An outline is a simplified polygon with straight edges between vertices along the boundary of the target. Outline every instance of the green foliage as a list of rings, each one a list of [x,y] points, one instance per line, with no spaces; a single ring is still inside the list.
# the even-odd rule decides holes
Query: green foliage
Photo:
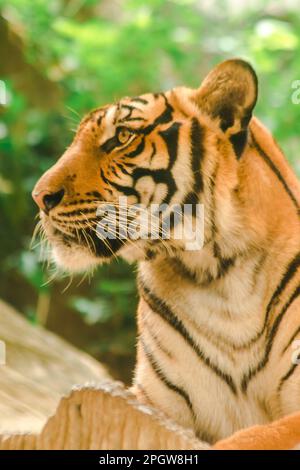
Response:
[[[260,2],[260,9],[255,9],[250,1],[236,9],[232,0],[213,2],[211,6],[202,7],[197,0],[126,0],[119,2],[112,0],[0,0],[0,54],[10,53],[9,60],[0,62],[0,78],[6,82],[9,101],[8,106],[0,108],[0,201],[1,220],[0,233],[1,279],[20,279],[38,295],[45,289],[51,293],[52,286],[43,287],[45,276],[41,265],[37,263],[35,254],[29,252],[29,243],[34,224],[35,208],[30,196],[31,189],[38,178],[60,155],[71,140],[73,132],[83,114],[92,108],[115,100],[124,95],[135,95],[149,91],[157,91],[181,84],[197,87],[205,74],[215,63],[228,57],[241,56],[251,61],[258,73],[260,82],[260,96],[256,113],[271,128],[291,162],[300,174],[297,139],[300,132],[300,106],[291,102],[293,80],[300,79],[300,18],[295,8],[282,5],[274,9],[274,2]],[[136,298],[132,269],[121,263],[100,269],[89,287],[85,288],[84,296],[65,293],[65,303],[79,313],[87,324],[106,324],[112,331],[110,341],[107,334],[100,347],[110,351],[118,342],[132,352],[134,341],[133,329]],[[34,301],[27,298],[23,310],[34,311]],[[0,287],[0,295],[12,299],[7,293],[7,282]],[[23,293],[15,292],[16,306],[19,298],[24,299]]]

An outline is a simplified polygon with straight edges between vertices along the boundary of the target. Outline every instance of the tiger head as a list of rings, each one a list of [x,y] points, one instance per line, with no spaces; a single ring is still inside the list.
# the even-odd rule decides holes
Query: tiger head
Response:
[[[237,164],[247,144],[247,129],[257,97],[257,81],[255,73],[249,64],[238,59],[223,62],[211,71],[197,90],[179,87],[163,93],[150,93],[135,97],[122,99],[117,103],[98,108],[90,113],[82,120],[72,143],[58,161],[38,181],[32,193],[34,199],[40,209],[41,222],[52,249],[55,262],[69,271],[81,271],[119,255],[131,260],[148,258],[161,250],[181,250],[183,246],[180,241],[159,237],[132,239],[128,236],[120,237],[120,229],[134,221],[136,216],[129,210],[139,204],[146,212],[151,205],[171,207],[187,204],[194,205],[200,202],[204,204],[204,211],[211,206],[210,195],[213,175],[217,168],[221,171],[224,199],[236,184]],[[106,214],[116,208],[115,216],[120,226],[111,228],[111,237],[100,236],[97,229]],[[205,217],[204,244],[209,235],[209,213]],[[126,200],[129,217],[125,216],[119,201]]]

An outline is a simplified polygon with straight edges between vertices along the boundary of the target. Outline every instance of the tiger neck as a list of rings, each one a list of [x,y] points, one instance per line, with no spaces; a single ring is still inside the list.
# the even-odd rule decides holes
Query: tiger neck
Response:
[[[231,183],[225,187],[222,183],[226,177],[226,169],[219,175],[209,175],[204,186],[204,194],[199,196],[199,202],[204,202],[205,218],[205,240],[203,249],[197,252],[179,251],[176,261],[171,260],[172,265],[177,265],[177,272],[182,276],[189,277],[203,287],[224,290],[227,278],[235,277],[239,271],[245,285],[249,282],[249,290],[256,277],[256,273],[264,270],[271,284],[279,271],[286,263],[286,252],[296,253],[299,251],[300,235],[300,188],[297,180],[271,135],[257,119],[253,118],[249,131],[247,143],[243,155],[236,168],[232,167]],[[214,176],[213,191],[211,182]],[[237,287],[240,280],[236,277]],[[277,253],[276,259],[271,255]]]
[[[199,197],[199,202],[208,201],[206,212],[205,243],[203,248],[197,252],[180,250],[173,256],[162,255],[153,260],[140,263],[140,273],[147,283],[153,283],[161,293],[162,297],[171,295],[170,284],[185,295],[189,288],[194,292],[198,291],[220,300],[224,308],[230,306],[230,311],[233,316],[244,311],[247,316],[250,311],[260,313],[286,263],[286,252],[296,253],[299,248],[299,230],[295,232],[295,224],[299,224],[299,217],[293,203],[285,192],[281,183],[261,158],[251,140],[247,145],[237,171],[237,184],[229,189],[222,189],[221,194],[216,194],[214,201],[211,200],[211,188],[206,184],[207,194]],[[256,129],[256,122],[253,131],[262,144],[269,142],[270,149],[274,148],[271,138],[263,129]],[[281,171],[286,171],[284,157],[275,154],[276,163]],[[214,186],[219,188],[221,179]],[[275,260],[271,253],[277,253]],[[292,223],[287,224],[286,216]],[[293,181],[293,174],[288,177]],[[274,199],[277,204],[274,208]],[[165,284],[166,289],[161,288]]]
[[[216,316],[228,316],[233,319],[239,317],[248,316],[250,311],[259,318],[266,287],[264,274],[266,255],[263,242],[258,246],[250,235],[243,238],[243,233],[251,232],[250,227],[239,222],[240,233],[236,228],[237,217],[233,215],[233,223],[227,225],[225,230],[222,230],[222,225],[218,223],[217,218],[207,224],[205,231],[205,240],[203,248],[197,251],[189,251],[179,250],[172,256],[161,254],[151,260],[139,262],[139,279],[146,287],[151,286],[160,299],[164,300],[168,304],[180,304],[180,300],[176,301],[177,296],[184,298],[188,296],[193,296],[198,299],[195,312],[191,307],[190,312],[192,317],[199,315],[199,303],[203,307],[201,311],[215,311]],[[249,335],[251,329],[248,325]],[[233,213],[236,208],[232,207]],[[256,324],[260,324],[259,319]]]

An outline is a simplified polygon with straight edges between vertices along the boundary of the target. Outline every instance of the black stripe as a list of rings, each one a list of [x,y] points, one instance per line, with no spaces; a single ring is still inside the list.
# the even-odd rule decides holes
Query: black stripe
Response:
[[[266,329],[271,311],[279,302],[279,298],[282,293],[288,284],[295,274],[297,270],[300,265],[300,253],[297,253],[296,255],[287,267],[285,272],[279,284],[275,290],[267,306],[266,311],[264,323],[262,330],[253,338],[250,341],[246,346],[249,347],[260,339],[264,333]]]
[[[157,376],[169,389],[178,394],[184,399],[187,405],[190,410],[194,420],[195,420],[195,413],[193,409],[192,403],[188,394],[184,389],[172,383],[163,373],[161,369],[158,365],[153,355],[148,348],[142,338],[139,339],[141,343],[145,354],[153,370]]]
[[[174,110],[173,108],[168,101],[168,100],[164,93],[160,93],[160,96],[164,99],[166,108],[164,112],[157,118],[155,119],[154,124],[155,126],[159,124],[164,124],[171,121],[173,116],[172,115]]]
[[[219,163],[217,162],[214,168],[213,172],[209,177],[209,188],[211,203],[211,212],[210,216],[211,224],[211,242],[214,243],[215,238],[218,231],[218,227],[217,227],[215,218],[216,208],[216,200],[215,193],[216,183],[216,179],[219,167]]]
[[[291,377],[294,372],[296,368],[299,364],[293,364],[290,368],[288,372],[281,378],[277,391],[278,392],[280,392],[285,382]]]
[[[159,132],[159,134],[163,139],[166,145],[168,150],[169,160],[168,169],[170,170],[173,166],[176,160],[177,156],[178,149],[179,129],[181,125],[180,123],[176,122],[175,121],[172,125],[165,130]]]
[[[120,109],[127,109],[130,113],[130,114],[135,110],[139,110],[139,108],[136,108],[136,107],[132,105],[124,104],[120,103]]]
[[[191,128],[190,134],[191,144],[191,159],[192,171],[195,179],[194,184],[193,191],[198,193],[203,191],[203,182],[201,172],[201,161],[203,157],[204,153],[204,149],[203,142],[204,133],[203,129],[200,125],[199,121],[195,118],[193,118]]]
[[[173,357],[172,353],[165,348],[166,347],[162,345],[160,340],[156,334],[153,330],[152,327],[147,320],[146,314],[142,316],[144,327],[145,325],[145,332],[146,330],[152,340],[155,344],[156,348],[159,350],[168,357],[170,358],[174,358]]]
[[[100,126],[105,115],[100,115],[97,120],[97,125]]]
[[[111,165],[110,168],[111,172],[118,178],[119,178],[119,176],[116,171],[115,167]]]
[[[230,141],[232,144],[234,151],[238,160],[240,158],[245,148],[247,141],[248,134],[248,130],[246,129],[234,134],[230,137]]]
[[[214,241],[213,248],[213,253],[214,257],[218,260],[218,271],[216,277],[213,279],[219,279],[227,274],[228,270],[232,267],[234,266],[236,259],[235,257],[228,258],[222,257],[221,251],[219,245],[215,242]]]
[[[84,208],[66,212],[60,212],[56,215],[59,216],[68,217],[80,215],[87,214],[91,214],[96,213],[96,209],[95,207],[93,208]]]
[[[116,163],[116,164],[123,174],[131,176],[131,175],[127,170],[122,163]]]
[[[144,135],[147,135],[151,133],[158,125],[165,124],[172,121],[173,113],[173,108],[169,103],[166,97],[163,93],[159,93],[161,94],[157,95],[158,97],[160,96],[164,99],[166,107],[164,111],[155,119],[153,123],[140,130]]]
[[[191,336],[182,322],[171,310],[164,302],[153,294],[143,282],[139,278],[139,287],[142,296],[153,312],[157,314],[162,318],[180,334],[184,339],[192,348],[196,353],[203,363],[208,367],[220,378],[228,385],[231,391],[235,394],[237,393],[236,387],[232,378],[229,374],[227,374],[220,369],[214,364],[211,361],[200,349]]]
[[[92,224],[96,226],[100,219],[99,217],[93,217],[89,218],[85,217],[81,219],[74,220],[68,221],[68,220],[63,221],[53,216],[53,220],[64,226],[66,226],[70,228],[72,228],[73,225],[77,225],[82,228],[90,226]]]
[[[110,184],[110,182],[105,175],[103,170],[101,167],[100,172],[100,174],[102,178],[104,183],[106,184]]]
[[[197,216],[197,210],[196,212],[197,206],[197,205],[199,202],[199,197],[196,193],[191,191],[185,197],[183,201],[183,206],[186,205],[190,205],[192,210],[191,214],[195,217]]]
[[[125,163],[127,167],[131,168],[136,167],[136,164],[129,162],[125,161],[127,162]],[[124,160],[124,156],[120,158],[122,158],[122,160]]]
[[[119,119],[119,122],[124,122],[130,120],[132,115],[133,111],[138,110],[136,111],[140,111],[139,109],[131,105],[124,104],[120,104],[119,109],[126,109],[128,110],[128,114],[126,114],[126,116],[121,119]]]
[[[183,205],[192,205],[192,214],[194,217],[197,215],[196,208],[199,201],[199,193],[203,191],[204,188],[203,183],[201,171],[201,163],[204,153],[203,139],[204,135],[203,129],[200,125],[199,121],[195,118],[193,118],[192,121],[190,133],[191,145],[191,167],[194,178],[193,189],[184,197]]]
[[[102,114],[100,114],[97,120],[97,125],[100,126],[102,122],[102,121],[106,115],[108,110],[108,106],[106,107],[105,108],[101,110]],[[91,116],[89,115],[88,115],[87,119],[85,119],[83,123],[89,120]],[[95,112],[96,115],[97,111],[97,109]]]
[[[152,152],[149,159],[149,160],[151,164],[154,157],[155,156],[157,151],[155,143],[152,143]]]
[[[235,265],[236,258],[234,257],[230,257],[232,258],[219,258],[219,263],[217,277],[215,278],[219,279],[223,277],[228,273],[229,269]]]
[[[189,269],[179,258],[172,257],[174,258],[170,258],[170,262],[172,266],[176,271],[179,275],[194,283],[198,282],[196,274]]]
[[[137,202],[140,202],[140,196],[138,192],[133,188],[132,187],[119,185],[116,183],[112,181],[111,181],[105,176],[103,171],[101,167],[100,172],[101,176],[104,182],[105,183],[112,186],[113,187],[123,194],[128,197],[130,196],[134,196],[137,198]]]
[[[120,143],[116,135],[114,135],[114,136],[108,139],[102,144],[100,146],[101,151],[108,153],[112,151],[113,149],[119,145],[120,145]]]
[[[135,387],[140,390],[140,391],[147,401],[149,406],[155,407],[154,403],[153,403],[148,394],[145,390],[143,386],[139,383],[133,383],[134,387]]]
[[[74,200],[68,203],[66,203],[65,202],[64,207],[68,207],[73,206],[80,204],[85,204],[99,202],[99,199],[98,201],[94,199],[82,199],[78,200]]]
[[[273,294],[270,300],[266,310],[265,322],[263,332],[267,325],[270,313],[272,308],[274,308],[278,304],[279,298],[283,291],[295,274],[297,270],[300,265],[300,251],[288,265],[284,274],[279,284]]]
[[[136,102],[147,105],[148,103],[149,102],[145,99],[140,97],[135,97],[131,98],[131,100],[132,102]]]
[[[130,117],[126,118],[125,120],[125,118],[119,121],[123,123],[123,122],[142,121],[146,121],[146,119],[142,117],[131,117],[129,118]]]
[[[84,193],[88,196],[94,196],[94,197],[99,199],[102,200],[103,200],[102,196],[101,195],[98,191],[91,191]]]
[[[272,347],[274,339],[278,330],[280,324],[287,310],[300,294],[300,285],[294,291],[290,298],[283,308],[280,313],[276,318],[268,336],[266,348],[265,353],[263,358],[255,368],[251,368],[244,376],[242,380],[241,387],[242,391],[245,393],[247,390],[248,385],[251,379],[255,377],[268,363],[270,354]]]
[[[300,207],[298,202],[295,196],[289,187],[282,175],[280,171],[276,166],[269,156],[268,156],[260,146],[256,140],[254,136],[253,132],[251,132],[251,135],[254,146],[260,155],[269,167],[274,173],[283,186],[285,190],[289,196],[297,210],[300,215]]]
[[[144,151],[145,145],[145,138],[143,137],[141,141],[136,148],[136,149],[130,152],[125,154],[125,156],[129,158],[133,158],[139,155]]]

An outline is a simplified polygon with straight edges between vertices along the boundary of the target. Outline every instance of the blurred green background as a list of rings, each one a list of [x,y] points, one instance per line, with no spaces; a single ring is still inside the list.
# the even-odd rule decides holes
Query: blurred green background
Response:
[[[293,82],[300,79],[300,28],[299,1],[253,1],[133,0],[0,0],[0,79],[4,81],[7,89],[7,105],[0,108],[0,296],[21,310],[30,322],[43,324],[105,363],[115,377],[130,381],[135,353],[135,312],[137,300],[133,268],[120,261],[101,268],[91,280],[74,279],[69,287],[69,279],[57,279],[47,282],[50,275],[39,260],[38,249],[30,250],[29,246],[37,211],[29,195],[36,180],[60,155],[71,140],[80,118],[91,108],[116,100],[125,95],[137,95],[144,92],[164,90],[181,84],[197,87],[213,65],[226,58],[240,56],[251,61],[259,75],[260,95],[256,113],[273,132],[299,175],[300,171],[299,147],[300,121],[300,106],[292,103]]]

